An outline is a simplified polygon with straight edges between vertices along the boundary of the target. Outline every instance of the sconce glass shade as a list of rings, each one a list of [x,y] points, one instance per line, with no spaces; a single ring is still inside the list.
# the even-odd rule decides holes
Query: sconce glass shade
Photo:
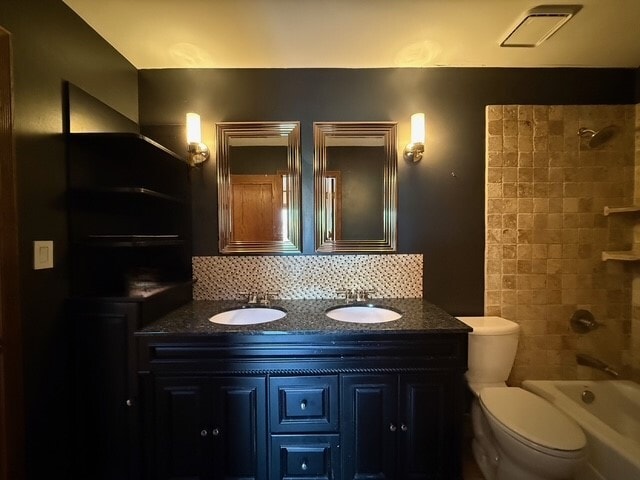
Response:
[[[187,143],[202,143],[201,134],[201,123],[200,116],[196,113],[186,113],[186,125]]]
[[[425,140],[425,113],[416,113],[411,116],[411,143],[420,143],[424,144]]]
[[[208,147],[202,141],[200,116],[195,113],[186,113],[186,130],[189,156],[188,159],[190,165],[195,166],[207,160],[210,156]]]
[[[424,150],[424,145],[426,133],[425,122],[425,113],[416,113],[411,116],[411,143],[407,144],[403,152],[403,156],[407,161],[416,162],[420,161],[422,158]]]

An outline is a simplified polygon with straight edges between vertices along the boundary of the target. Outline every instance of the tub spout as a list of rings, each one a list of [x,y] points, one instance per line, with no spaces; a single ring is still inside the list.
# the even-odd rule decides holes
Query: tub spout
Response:
[[[607,373],[614,377],[618,377],[619,375],[619,373],[615,370],[609,367],[607,367],[603,370]]]
[[[591,356],[586,354],[582,354],[578,353],[576,356],[577,363],[580,365],[587,366],[603,371],[614,377],[618,377],[619,373],[608,365],[602,361]]]

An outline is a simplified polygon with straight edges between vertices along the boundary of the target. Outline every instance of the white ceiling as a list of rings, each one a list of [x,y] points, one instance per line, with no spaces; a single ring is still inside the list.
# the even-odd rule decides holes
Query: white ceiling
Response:
[[[470,67],[640,67],[640,0],[582,0],[583,9],[553,36],[536,48],[500,48],[499,44],[523,13],[537,5],[569,3],[556,0],[63,0],[138,69],[161,68],[362,68],[459,66]]]

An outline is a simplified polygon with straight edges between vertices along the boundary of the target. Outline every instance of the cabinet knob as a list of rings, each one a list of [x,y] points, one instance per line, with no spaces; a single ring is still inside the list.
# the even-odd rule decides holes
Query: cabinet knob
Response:
[[[200,433],[201,437],[206,437],[208,433],[206,429],[202,429]]]
[[[401,424],[401,431],[405,432],[409,430],[408,429],[407,425],[403,424]]]
[[[132,407],[134,405],[134,401],[131,399],[127,399],[125,403],[127,405],[125,406]]]
[[[389,425],[389,429],[391,432],[395,432],[397,429],[396,425],[392,423]]]
[[[301,470],[306,471],[308,468],[307,460],[305,459],[304,459],[301,464]]]
[[[212,432],[211,432],[213,436],[218,436],[220,434],[220,430],[217,428],[212,429]]]
[[[302,410],[306,410],[307,406],[307,400],[305,399],[300,402],[300,409]]]

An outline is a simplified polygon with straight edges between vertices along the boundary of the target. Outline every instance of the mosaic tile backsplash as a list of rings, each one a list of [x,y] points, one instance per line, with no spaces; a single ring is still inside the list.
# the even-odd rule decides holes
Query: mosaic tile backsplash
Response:
[[[270,256],[221,256],[193,257],[193,274],[197,280],[194,286],[194,300],[225,300],[238,298],[238,292],[255,291],[278,291],[281,299],[328,299],[337,297],[337,290],[347,288],[374,289],[374,298],[422,298],[423,255],[419,254],[399,254],[394,255]]]

